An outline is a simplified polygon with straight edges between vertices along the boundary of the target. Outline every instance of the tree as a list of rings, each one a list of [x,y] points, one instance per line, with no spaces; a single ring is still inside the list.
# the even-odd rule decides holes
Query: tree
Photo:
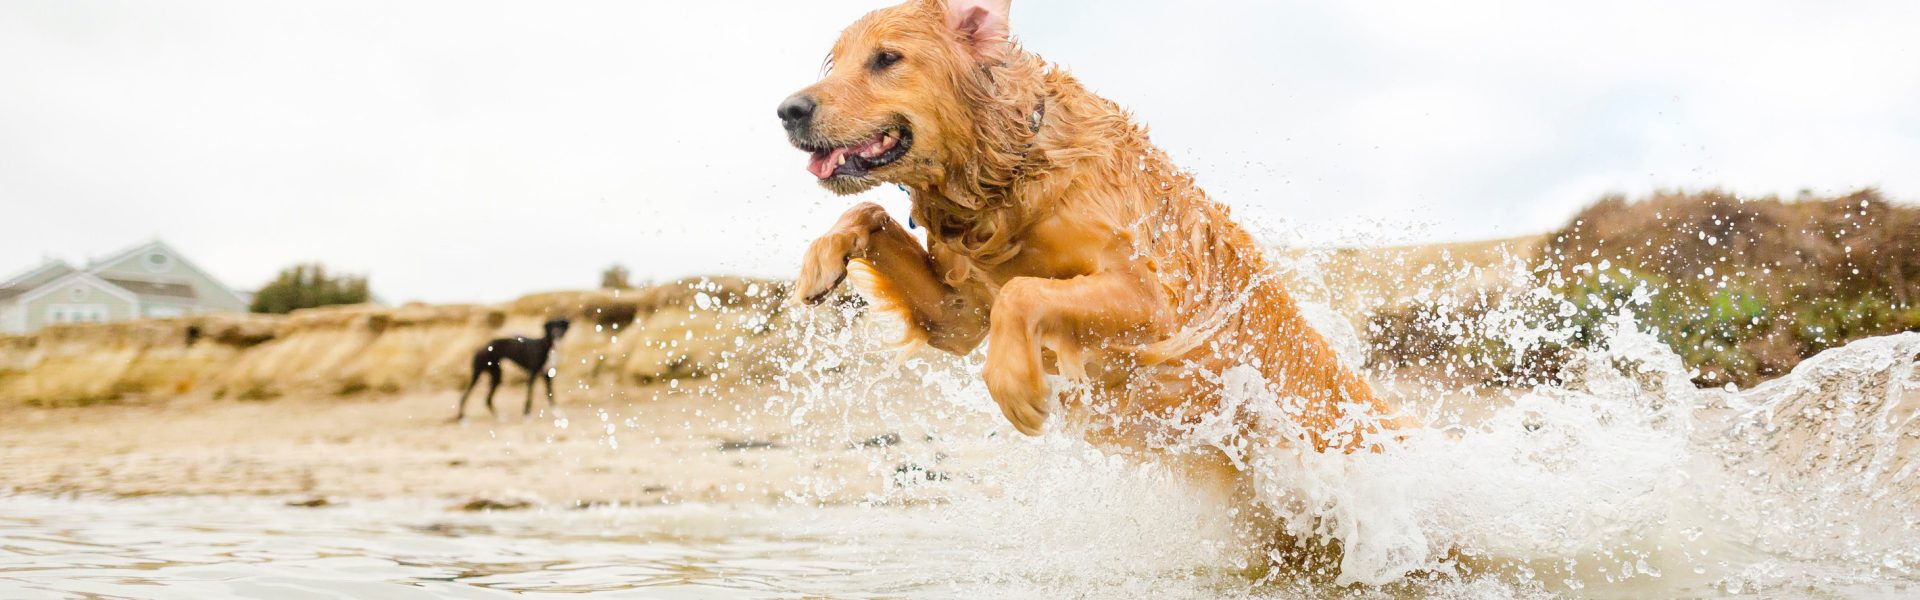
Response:
[[[619,264],[615,264],[602,271],[600,288],[606,289],[623,290],[632,288],[629,279],[630,272],[623,266]]]
[[[250,310],[257,313],[284,314],[298,309],[332,305],[366,303],[371,297],[366,276],[344,275],[329,277],[324,266],[316,263],[295,265],[282,270],[273,280],[256,292]]]

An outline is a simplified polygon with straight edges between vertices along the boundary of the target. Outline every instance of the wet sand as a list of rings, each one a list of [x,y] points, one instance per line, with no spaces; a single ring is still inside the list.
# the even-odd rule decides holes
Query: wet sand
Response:
[[[951,392],[925,378],[976,382],[969,369],[938,360],[939,368],[883,373],[857,366],[791,391],[693,379],[642,387],[559,387],[559,411],[549,413],[540,397],[531,416],[521,416],[525,389],[510,377],[495,399],[498,416],[488,415],[478,392],[468,401],[466,421],[452,422],[458,390],[346,395],[292,394],[260,401],[199,394],[141,398],[75,407],[45,408],[0,398],[0,492],[129,496],[285,496],[290,502],[322,505],[358,499],[433,499],[454,507],[486,508],[703,503],[798,503],[831,505],[943,501],[947,491],[994,493],[1013,455],[1055,442],[1018,435],[980,391]],[[1472,419],[1507,401],[1511,389],[1436,396],[1404,381],[1375,381],[1382,394],[1417,403],[1437,402]]]
[[[797,420],[764,403],[774,390],[738,390],[722,394],[711,388],[678,385],[616,390],[564,390],[557,414],[537,407],[532,417],[520,417],[521,397],[504,385],[496,404],[504,414],[491,418],[474,397],[465,423],[450,423],[457,395],[452,391],[343,397],[290,396],[255,402],[189,396],[50,410],[0,403],[0,492],[148,495],[282,495],[297,501],[360,498],[440,498],[453,505],[487,506],[770,502],[792,497],[828,504],[857,502],[881,490],[892,478],[932,473],[938,479],[1004,441],[1001,424],[971,414],[934,428],[908,428],[860,407],[814,408]]]

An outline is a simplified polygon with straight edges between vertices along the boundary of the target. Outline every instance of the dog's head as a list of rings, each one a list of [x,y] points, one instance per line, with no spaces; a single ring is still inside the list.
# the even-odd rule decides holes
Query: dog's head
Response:
[[[998,61],[1010,48],[1007,20],[1010,0],[909,0],[903,4],[868,14],[845,30],[831,50],[824,79],[786,99],[777,110],[793,145],[811,154],[808,169],[827,189],[840,194],[858,193],[885,181],[915,186],[940,181],[943,166],[965,161],[974,139],[969,94],[976,96],[980,65]]]
[[[553,319],[546,322],[543,327],[544,332],[548,338],[557,339],[563,336],[570,327],[570,322],[566,319]]]

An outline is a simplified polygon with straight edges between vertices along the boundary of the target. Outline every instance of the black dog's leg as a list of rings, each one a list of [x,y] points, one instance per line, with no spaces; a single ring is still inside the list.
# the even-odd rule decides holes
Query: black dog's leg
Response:
[[[467,400],[481,376],[482,371],[476,368],[473,372],[467,387],[460,398],[457,409],[455,422],[464,420],[464,408]]]
[[[523,416],[530,415],[532,406],[534,402],[534,393],[535,387],[541,377],[538,373],[529,373],[529,377],[527,382],[526,401],[523,410]]]
[[[488,372],[489,376],[489,388],[485,399],[485,403],[490,416],[496,415],[493,403],[493,398],[495,393],[501,382],[502,374],[500,369],[497,363],[489,366]]]
[[[549,410],[554,409],[556,405],[555,396],[553,389],[553,377],[547,374],[544,378],[546,389],[546,396],[549,401]]]

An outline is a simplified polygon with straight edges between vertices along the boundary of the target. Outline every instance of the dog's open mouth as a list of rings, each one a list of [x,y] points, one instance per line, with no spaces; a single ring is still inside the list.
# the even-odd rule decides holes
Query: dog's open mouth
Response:
[[[821,148],[802,147],[812,152],[807,169],[819,179],[825,180],[837,177],[864,177],[874,170],[895,162],[907,153],[912,143],[911,131],[906,128],[896,126],[886,128],[868,139],[851,145]]]

